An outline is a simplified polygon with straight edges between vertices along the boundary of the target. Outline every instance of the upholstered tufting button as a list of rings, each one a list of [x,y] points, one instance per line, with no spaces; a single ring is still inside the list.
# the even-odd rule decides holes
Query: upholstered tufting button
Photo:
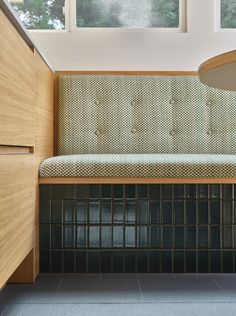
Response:
[[[175,131],[176,130],[172,130],[168,133],[172,136],[174,136],[176,134]]]
[[[98,129],[94,132],[96,136],[99,136],[101,133]]]
[[[100,103],[100,101],[99,100],[95,100],[94,104],[95,103],[97,105],[101,104]]]
[[[136,106],[136,101],[132,100],[134,101],[132,101],[129,103],[133,106]]]
[[[207,133],[208,136],[211,136],[212,134],[212,130],[208,130]]]
[[[132,128],[131,132],[134,134],[135,134],[139,131],[135,128]]]
[[[171,98],[169,101],[169,104],[174,105],[175,103],[175,99]]]
[[[212,106],[213,102],[210,100],[209,99],[206,103],[207,106]]]

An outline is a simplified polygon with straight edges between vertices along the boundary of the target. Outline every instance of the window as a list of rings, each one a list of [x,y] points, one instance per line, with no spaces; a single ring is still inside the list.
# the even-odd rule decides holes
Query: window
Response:
[[[147,27],[170,28],[179,28],[179,0],[76,0],[76,19],[77,27]]]
[[[8,0],[12,5],[18,15],[27,28],[31,30],[60,30],[75,31],[76,29],[95,28],[153,28],[177,30],[182,30],[185,13],[186,0]]]
[[[221,24],[221,28],[225,29],[226,28],[236,28],[236,1],[234,0],[219,0],[221,1],[220,6],[220,10],[221,14],[220,18]]]
[[[65,0],[9,0],[9,1],[21,20],[28,29],[35,30],[35,29],[42,30],[61,30],[65,29],[65,17],[63,13],[63,9]]]

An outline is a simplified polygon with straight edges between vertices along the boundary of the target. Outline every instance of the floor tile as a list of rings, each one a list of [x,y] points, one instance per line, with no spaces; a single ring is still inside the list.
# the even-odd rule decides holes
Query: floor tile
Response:
[[[232,303],[216,303],[212,304],[202,303],[200,304],[193,304],[192,306],[194,310],[196,316],[235,316],[236,314],[236,304]]]
[[[78,279],[80,280],[72,279],[63,279],[61,286],[57,294],[57,301],[63,303],[63,302],[68,303],[95,302],[104,302],[108,303],[123,302],[140,302],[142,297],[141,296],[138,280],[134,279],[126,279],[122,280],[116,279],[89,280]]]
[[[167,274],[169,273],[164,274],[158,273],[160,274],[155,273],[151,274],[152,273],[137,273],[139,274],[133,273],[122,273],[118,274],[101,274],[101,278],[104,279],[171,279],[175,278],[174,274]]]
[[[140,280],[142,279],[146,280],[153,279],[158,280],[156,279],[161,280],[171,280],[175,279],[175,275],[171,273],[155,273],[151,274],[152,273],[148,274],[138,274],[138,279]]]
[[[220,275],[216,275],[215,274],[214,279],[217,284],[225,293],[225,294],[229,300],[234,301],[236,304],[236,279],[235,275],[228,275],[224,276]]]
[[[39,286],[43,286],[48,283],[51,285],[53,284],[54,286],[59,287],[60,284],[62,279],[64,276],[64,274],[39,274],[34,285]]]
[[[211,277],[224,278],[222,279],[227,278],[232,278],[230,279],[235,278],[236,280],[236,273],[213,273],[209,275],[213,276]]]
[[[142,316],[195,316],[194,311],[192,306],[187,304],[146,304],[139,303],[135,304],[40,304],[27,304],[11,305],[5,313],[4,316],[46,316],[70,316],[74,315],[87,316],[108,316],[112,315],[119,316],[125,316],[129,315]]]
[[[0,294],[0,304],[3,303],[47,303],[54,302],[54,298],[56,297],[56,293],[61,283],[61,279],[55,279],[54,277],[45,279],[41,277],[37,279],[36,284],[9,284],[4,288]]]
[[[178,278],[193,279],[213,279],[213,276],[211,274],[207,273],[206,274],[200,273],[175,273],[174,276],[177,280]]]
[[[84,315],[89,316],[94,315],[105,316],[112,313],[115,315],[142,315],[146,316],[153,315],[163,315],[167,316],[172,315],[186,315],[190,316],[194,315],[215,316],[222,315],[227,316],[236,315],[236,274],[101,274],[49,274],[41,274],[34,285],[7,285],[0,294],[0,316],[4,306],[9,305],[3,315],[20,315],[24,316],[51,315]]]
[[[101,275],[101,279],[136,279],[137,281],[139,274],[135,273],[122,273],[118,274],[108,273],[104,273],[102,274]]]
[[[189,276],[183,277],[179,276],[179,277],[173,280],[160,280],[158,281],[154,280],[140,279],[140,284],[143,298],[145,302],[205,302],[226,301],[228,300],[224,293],[211,278],[197,278]]]
[[[15,291],[6,291],[1,299],[5,300],[8,304],[17,303],[48,303],[55,302],[56,295],[56,291],[52,291],[44,289],[45,290],[39,290],[31,289],[19,288],[19,290]]]
[[[40,280],[44,280],[46,282],[52,278],[56,281],[57,280],[61,281],[63,279],[69,279],[73,278],[74,279],[99,279],[101,278],[101,274],[97,273],[76,273],[62,273],[60,274],[40,274],[38,279]]]
[[[2,316],[3,311],[6,309],[7,305],[5,304],[0,304],[0,316]]]

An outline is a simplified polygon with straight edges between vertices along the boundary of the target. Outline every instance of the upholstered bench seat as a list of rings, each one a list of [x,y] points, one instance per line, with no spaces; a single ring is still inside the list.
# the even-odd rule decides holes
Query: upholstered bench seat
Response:
[[[58,156],[47,159],[40,165],[40,177],[101,177],[109,177],[158,178],[193,178],[197,177],[206,178],[231,178],[236,177],[236,155],[192,154],[83,154],[79,155],[72,155]]]
[[[197,76],[121,75],[74,74],[60,76],[58,82],[58,97],[57,146],[56,151],[59,156],[45,160],[40,167],[40,183],[136,183],[236,183],[236,94],[207,87],[201,83]]]

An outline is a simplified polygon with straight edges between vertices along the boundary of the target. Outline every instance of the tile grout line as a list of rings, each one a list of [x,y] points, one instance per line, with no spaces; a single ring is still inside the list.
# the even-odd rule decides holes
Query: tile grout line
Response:
[[[226,297],[227,297],[227,291],[224,290],[217,281],[213,275],[212,278],[217,287],[221,290]]]
[[[63,280],[63,277],[60,281],[59,285],[56,291],[55,298],[59,297],[58,296],[59,291],[60,291]]]
[[[4,316],[5,312],[6,312],[9,306],[9,305],[8,303],[0,314],[0,316]]]
[[[144,302],[144,298],[142,293],[141,286],[139,278],[137,279],[140,293],[141,297],[141,300],[143,304]]]
[[[223,289],[219,284],[216,279],[212,276],[213,283],[214,282],[217,286],[218,288],[224,291]]]
[[[57,290],[58,292],[61,288],[61,284],[62,286],[63,279],[61,279],[58,287]]]

